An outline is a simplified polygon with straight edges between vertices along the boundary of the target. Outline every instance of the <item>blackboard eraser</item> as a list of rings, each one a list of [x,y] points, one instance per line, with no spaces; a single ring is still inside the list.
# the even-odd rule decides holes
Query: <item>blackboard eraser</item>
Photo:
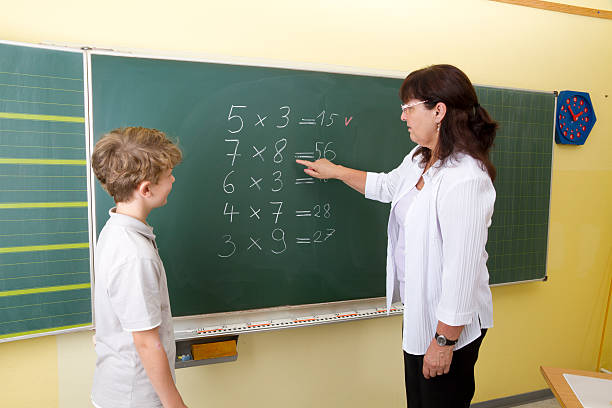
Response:
[[[237,355],[236,340],[227,340],[225,341],[212,342],[201,344],[192,344],[191,347],[193,360],[199,360],[223,357],[228,357]]]

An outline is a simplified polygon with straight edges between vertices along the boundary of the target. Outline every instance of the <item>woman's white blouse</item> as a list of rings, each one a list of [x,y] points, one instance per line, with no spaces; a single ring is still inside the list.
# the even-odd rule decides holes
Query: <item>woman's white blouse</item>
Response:
[[[424,186],[415,199],[403,222],[404,234],[404,307],[403,348],[406,352],[417,355],[424,355],[435,334],[438,320],[452,326],[464,326],[455,350],[468,344],[480,336],[480,329],[493,327],[492,300],[486,263],[488,257],[485,247],[496,195],[492,182],[480,162],[468,155],[456,154],[442,165],[438,162],[424,174],[418,157],[413,159],[416,147],[405,158],[400,166],[388,173],[367,173],[365,193],[366,198],[392,203],[388,231],[386,295],[389,310],[397,282],[394,257],[398,234],[394,230],[394,209],[399,200],[415,186],[422,174],[424,179]]]
[[[406,217],[411,209],[419,192],[415,185],[414,187],[404,194],[394,207],[389,219],[395,221],[390,223],[391,233],[395,236],[396,244],[393,253],[396,284],[399,288],[399,294],[402,304],[405,300],[404,286],[405,278],[404,264],[405,258],[405,231],[404,224]]]

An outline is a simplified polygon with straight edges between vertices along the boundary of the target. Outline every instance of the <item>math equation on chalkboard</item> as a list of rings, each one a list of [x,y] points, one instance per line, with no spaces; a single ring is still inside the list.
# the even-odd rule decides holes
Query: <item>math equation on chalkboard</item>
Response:
[[[218,217],[222,217],[222,233],[218,238],[217,258],[228,259],[241,253],[283,255],[292,246],[296,249],[323,246],[334,240],[337,232],[334,220],[337,209],[331,200],[317,200],[318,195],[308,193],[316,184],[328,182],[307,176],[303,171],[303,167],[295,163],[296,159],[315,161],[322,158],[332,161],[339,157],[334,139],[325,135],[333,135],[332,128],[349,128],[354,117],[325,110],[305,114],[292,110],[292,106],[279,106],[276,111],[259,112],[245,104],[227,106],[227,115],[225,119],[224,154],[222,178],[218,180],[218,187],[225,199],[218,211]],[[330,129],[325,134],[321,129]],[[314,129],[309,134],[307,128]],[[296,132],[299,127],[302,131]]]

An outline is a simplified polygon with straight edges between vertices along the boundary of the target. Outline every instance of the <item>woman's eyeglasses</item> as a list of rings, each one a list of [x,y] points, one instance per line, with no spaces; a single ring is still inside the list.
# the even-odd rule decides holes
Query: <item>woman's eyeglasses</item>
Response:
[[[409,104],[401,104],[401,108],[403,113],[406,113],[407,110],[421,104],[428,102],[429,101],[425,100],[423,101],[416,102]]]

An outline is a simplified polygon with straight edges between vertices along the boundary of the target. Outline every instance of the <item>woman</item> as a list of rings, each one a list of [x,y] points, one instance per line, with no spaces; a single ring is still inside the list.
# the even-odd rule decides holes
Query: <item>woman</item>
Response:
[[[404,305],[403,340],[405,379],[407,400],[409,408],[450,407],[468,407],[475,391],[474,370],[479,348],[488,328],[493,327],[492,304],[485,247],[496,195],[492,182],[495,178],[495,169],[488,156],[498,125],[479,104],[472,84],[463,72],[451,65],[435,65],[410,73],[399,90],[402,103],[401,121],[405,121],[411,138],[418,146],[409,153],[399,167],[388,173],[371,173],[343,167],[322,159],[312,162],[301,160],[296,162],[309,167],[303,170],[310,176],[323,179],[339,179],[368,198],[392,203],[388,227],[387,276],[387,306],[397,294]]]

